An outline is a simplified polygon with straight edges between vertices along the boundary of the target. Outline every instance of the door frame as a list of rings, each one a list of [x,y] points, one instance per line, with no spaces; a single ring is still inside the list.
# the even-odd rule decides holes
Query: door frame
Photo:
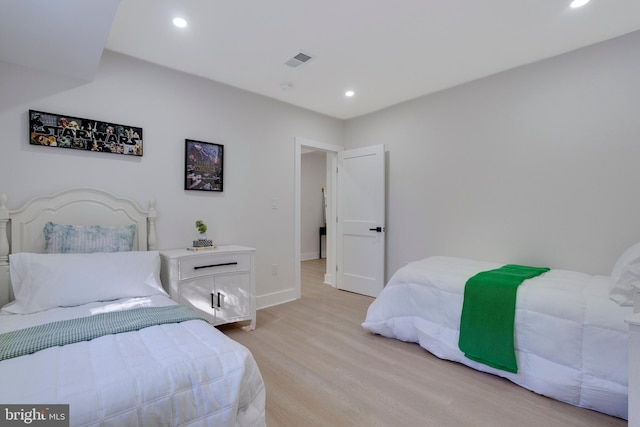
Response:
[[[336,262],[336,225],[335,220],[336,216],[337,186],[337,153],[345,149],[342,147],[295,136],[294,141],[295,162],[294,173],[294,272],[295,278],[294,292],[296,300],[301,297],[301,212],[301,168],[303,147],[327,153],[327,188],[329,195],[328,202],[326,245],[327,260],[324,283],[337,287]]]

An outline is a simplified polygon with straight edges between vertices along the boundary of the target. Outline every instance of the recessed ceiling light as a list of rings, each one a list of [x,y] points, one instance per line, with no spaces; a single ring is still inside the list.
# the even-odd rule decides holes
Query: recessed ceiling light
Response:
[[[173,19],[173,23],[176,27],[183,28],[187,26],[187,22],[184,18],[178,17],[176,17]]]
[[[355,94],[355,92],[351,90],[349,90],[345,92],[345,96],[348,97],[353,97]]]
[[[573,0],[570,5],[571,8],[578,8],[583,6],[587,4],[590,0]]]

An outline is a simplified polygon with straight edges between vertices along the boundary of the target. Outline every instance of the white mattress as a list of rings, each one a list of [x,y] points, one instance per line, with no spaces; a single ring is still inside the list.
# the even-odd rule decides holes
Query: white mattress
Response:
[[[431,257],[405,266],[397,271],[378,297],[369,308],[363,327],[376,334],[411,342],[417,342],[424,348],[438,357],[462,363],[475,369],[501,376],[528,389],[561,401],[626,419],[628,411],[628,327],[623,318],[632,313],[632,307],[622,307],[609,299],[610,281],[609,277],[559,270],[552,270],[539,277],[525,281],[518,289],[515,322],[515,343],[518,373],[514,374],[489,367],[467,359],[458,347],[459,330],[465,283],[472,276],[482,271],[499,268],[502,264],[447,257]]]
[[[100,337],[91,341],[50,348],[28,355],[0,362],[0,402],[27,404],[70,404],[70,422],[72,426],[116,425],[127,426],[261,426],[265,425],[265,388],[257,364],[248,350],[203,321],[193,320],[181,323],[155,326],[137,331]],[[147,306],[163,306],[175,303],[165,297],[155,296],[114,301],[110,303],[95,303],[73,308],[57,308],[30,315],[0,315],[0,333],[57,320],[69,319],[114,310]]]

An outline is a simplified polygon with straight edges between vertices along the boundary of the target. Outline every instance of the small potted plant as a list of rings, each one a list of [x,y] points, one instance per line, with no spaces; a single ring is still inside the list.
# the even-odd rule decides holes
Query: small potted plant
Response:
[[[206,224],[202,220],[197,220],[195,223],[196,230],[198,231],[198,239],[194,243],[194,247],[208,247],[213,245],[211,240],[207,239],[207,233],[206,235],[207,228]]]
[[[198,237],[201,239],[206,239],[207,235],[206,236],[207,226],[201,220],[197,220],[195,223],[196,228],[198,232]]]

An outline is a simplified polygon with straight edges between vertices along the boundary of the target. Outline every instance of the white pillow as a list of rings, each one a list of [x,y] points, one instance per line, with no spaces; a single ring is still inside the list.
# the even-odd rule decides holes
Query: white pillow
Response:
[[[160,260],[158,251],[125,252],[78,254],[50,254],[18,253],[10,255],[10,275],[16,301],[4,307],[3,311],[22,314],[32,313],[55,307],[75,306],[96,301],[107,301],[130,297],[141,297],[155,295],[167,295],[163,289],[159,278]]]
[[[613,285],[609,295],[610,299],[622,306],[632,306],[635,291],[634,284],[640,287],[640,243],[637,243],[625,251],[620,257],[615,264],[611,274]]]

